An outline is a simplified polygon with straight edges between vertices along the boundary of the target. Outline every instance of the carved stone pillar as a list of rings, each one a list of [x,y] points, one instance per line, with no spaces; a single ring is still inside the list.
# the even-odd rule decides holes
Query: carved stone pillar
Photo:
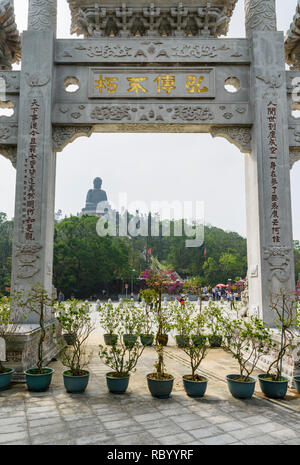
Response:
[[[56,34],[57,20],[57,0],[29,0],[28,21],[28,30],[38,31],[42,31],[51,30]]]
[[[274,326],[275,315],[269,310],[270,293],[282,290],[295,290],[290,186],[290,173],[287,102],[284,46],[283,33],[275,31],[276,20],[274,0],[247,0],[246,5],[247,34],[251,36],[252,48],[251,82],[250,97],[254,118],[252,133],[252,153],[246,155],[246,192],[247,214],[248,265],[250,313],[263,318],[270,326]]]
[[[15,217],[12,271],[12,289],[27,290],[33,284],[38,283],[44,286],[48,293],[52,293],[53,236],[54,224],[55,167],[56,163],[56,155],[53,151],[52,138],[52,125],[53,79],[54,32],[50,30],[44,31],[24,31],[23,36],[23,47],[22,68],[20,80],[19,119]],[[36,324],[40,321],[35,313],[26,315],[25,324]],[[52,316],[48,315],[48,321]]]
[[[246,27],[246,31],[247,37],[251,37],[253,31],[273,31],[277,30],[276,21],[276,0],[245,0]]]

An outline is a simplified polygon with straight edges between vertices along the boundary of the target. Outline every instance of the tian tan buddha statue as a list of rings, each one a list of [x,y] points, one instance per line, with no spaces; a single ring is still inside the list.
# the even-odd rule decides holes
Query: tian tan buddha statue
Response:
[[[86,205],[84,209],[81,211],[84,213],[96,214],[97,206],[100,202],[107,202],[107,195],[105,191],[101,189],[102,185],[102,179],[98,177],[96,178],[95,178],[93,182],[94,186],[94,189],[90,189],[88,192],[86,200]]]

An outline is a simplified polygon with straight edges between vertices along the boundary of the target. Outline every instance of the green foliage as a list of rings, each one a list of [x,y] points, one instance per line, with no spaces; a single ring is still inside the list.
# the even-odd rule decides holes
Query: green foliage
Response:
[[[203,314],[206,321],[206,323],[210,333],[210,336],[219,336],[221,333],[221,324],[222,311],[220,307],[220,305],[214,304],[216,303],[210,301],[206,307],[205,308]]]
[[[107,289],[107,284],[117,278],[130,276],[130,246],[127,240],[113,237],[98,237],[96,230],[96,224],[99,218],[95,216],[85,216],[81,217],[74,217],[68,218],[60,222],[55,225],[54,260],[54,282],[57,288],[63,290],[65,295],[78,294],[84,297],[88,297],[94,293],[98,293],[102,286]]]
[[[240,378],[244,381],[248,381],[258,362],[261,356],[268,353],[273,346],[271,335],[269,328],[265,325],[263,321],[256,317],[252,316],[248,321],[240,319],[232,319],[229,317],[222,317],[219,318],[222,338],[222,347],[231,353],[234,359],[238,362],[240,370]]]
[[[23,311],[36,313],[39,317],[40,335],[38,343],[37,360],[37,371],[41,374],[43,373],[44,353],[43,346],[47,332],[54,332],[54,326],[52,325],[46,329],[46,320],[51,320],[54,316],[54,302],[42,285],[38,283],[30,287],[29,291],[25,291],[14,298],[14,303],[17,303]]]
[[[118,326],[118,322],[116,312],[120,311],[120,307],[116,307],[111,303],[104,303],[99,305],[98,309],[99,315],[99,321],[101,326],[105,331],[108,334],[112,335],[117,330]]]
[[[109,347],[104,347],[103,345],[99,345],[99,357],[105,364],[113,370],[117,377],[125,377],[134,371],[139,359],[144,351],[144,347],[139,344],[138,340],[132,343],[125,345],[123,338],[123,334],[133,334],[137,336],[141,335],[141,331],[143,320],[143,312],[133,303],[129,301],[115,307],[114,317],[115,323],[113,330],[118,336],[119,344],[115,343]],[[109,319],[111,314],[111,308],[109,311]]]
[[[203,315],[195,312],[195,307],[191,304],[187,305],[184,307],[174,304],[173,309],[174,325],[180,333],[180,334],[185,336],[186,340],[185,345],[181,349],[189,356],[192,373],[192,379],[196,380],[197,377],[196,372],[204,358],[205,358],[209,349],[209,345],[207,337],[202,337],[196,340],[192,337],[203,334],[206,321]]]
[[[10,288],[11,274],[11,264],[12,248],[13,226],[13,222],[7,220],[6,214],[0,212],[0,295],[8,295],[9,292],[6,289]]]
[[[95,328],[94,324],[92,323],[90,314],[91,308],[89,304],[75,299],[57,304],[57,319],[61,326],[62,330],[72,337],[72,346],[66,346],[64,342],[60,341],[61,348],[59,354],[62,364],[70,370],[72,376],[80,376],[84,374],[84,368],[88,366],[92,355],[91,351],[88,355],[86,349],[87,340],[88,338]]]
[[[297,311],[297,295],[289,290],[282,289],[280,292],[271,294],[270,299],[270,309],[275,315],[276,320],[275,321],[276,325],[282,336],[282,343],[279,350],[276,350],[277,356],[268,368],[267,373],[275,382],[281,379],[281,369],[282,361],[287,352],[292,345],[295,337],[296,336],[295,331],[299,331],[299,315]],[[276,345],[274,345],[275,349]]]

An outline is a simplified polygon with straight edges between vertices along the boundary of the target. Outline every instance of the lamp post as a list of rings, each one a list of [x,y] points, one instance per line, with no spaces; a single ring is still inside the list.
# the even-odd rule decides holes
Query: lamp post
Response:
[[[135,269],[132,269],[131,276],[131,295],[133,298],[134,292],[134,282],[133,273],[137,272],[136,271]]]

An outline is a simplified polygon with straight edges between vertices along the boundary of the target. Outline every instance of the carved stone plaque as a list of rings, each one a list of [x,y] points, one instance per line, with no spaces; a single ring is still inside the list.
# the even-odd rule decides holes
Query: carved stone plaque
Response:
[[[89,98],[138,98],[187,98],[200,99],[215,98],[215,72],[214,68],[186,68],[167,70],[169,69],[142,69],[130,68],[124,69],[90,68],[89,79]]]

